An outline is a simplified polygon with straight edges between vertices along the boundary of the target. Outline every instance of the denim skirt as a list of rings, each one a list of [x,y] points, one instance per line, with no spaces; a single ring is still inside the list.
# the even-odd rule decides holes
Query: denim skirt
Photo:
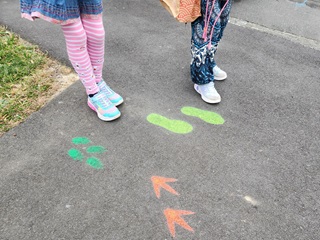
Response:
[[[22,18],[23,17],[33,21],[36,18],[41,18],[48,21],[58,24],[68,24],[74,22],[79,21],[79,18],[92,18],[96,19],[101,17],[102,10],[103,12],[102,0],[20,0],[20,6]]]

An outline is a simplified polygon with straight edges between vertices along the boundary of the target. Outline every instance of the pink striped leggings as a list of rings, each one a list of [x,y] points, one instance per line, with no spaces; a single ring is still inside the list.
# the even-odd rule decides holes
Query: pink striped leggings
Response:
[[[69,58],[73,66],[85,88],[87,95],[97,93],[99,90],[97,83],[101,81],[102,77],[102,71],[104,60],[104,51],[105,33],[103,24],[102,19],[80,19],[78,22],[66,25],[62,25],[62,28],[66,41],[67,50]]]

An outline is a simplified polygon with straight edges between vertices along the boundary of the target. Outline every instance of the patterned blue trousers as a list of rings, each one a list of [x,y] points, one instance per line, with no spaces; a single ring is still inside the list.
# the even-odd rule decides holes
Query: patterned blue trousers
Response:
[[[207,25],[207,39],[203,38],[204,31],[206,18],[206,11],[207,13],[207,19],[210,12],[214,0],[202,0],[201,5],[201,10],[202,16],[201,16],[193,22],[191,24],[192,31],[191,46],[191,50],[192,58],[190,67],[191,73],[191,80],[195,83],[200,85],[210,83],[208,82],[214,81],[213,69],[216,65],[214,58],[219,42],[223,36],[223,32],[228,22],[232,3],[232,0],[230,0],[217,20],[212,33],[212,27],[216,19],[226,2],[226,0],[215,0],[214,6],[211,17]],[[209,43],[210,39],[211,38],[211,48]],[[207,1],[208,3],[208,10],[207,7]],[[212,34],[212,38],[209,36]]]

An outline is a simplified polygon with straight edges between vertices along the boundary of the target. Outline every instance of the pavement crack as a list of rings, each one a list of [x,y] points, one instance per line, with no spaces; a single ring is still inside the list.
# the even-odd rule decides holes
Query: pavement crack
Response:
[[[234,25],[246,28],[255,30],[266,33],[272,34],[272,35],[280,37],[302,45],[306,47],[314,49],[320,51],[320,42],[316,40],[312,39],[309,39],[301,36],[286,32],[274,29],[271,29],[267,27],[254,23],[243,20],[236,18],[230,18],[229,22]]]

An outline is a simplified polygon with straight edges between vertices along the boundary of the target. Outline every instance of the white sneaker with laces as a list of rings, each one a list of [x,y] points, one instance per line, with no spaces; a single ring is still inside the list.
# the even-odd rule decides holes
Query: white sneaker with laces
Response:
[[[214,79],[217,80],[225,80],[227,78],[227,74],[226,72],[222,70],[216,65],[213,69]]]
[[[205,102],[210,103],[217,103],[221,102],[221,97],[217,91],[216,90],[214,86],[214,82],[210,82],[207,84],[200,85],[194,84],[194,88],[201,96],[201,97]]]

